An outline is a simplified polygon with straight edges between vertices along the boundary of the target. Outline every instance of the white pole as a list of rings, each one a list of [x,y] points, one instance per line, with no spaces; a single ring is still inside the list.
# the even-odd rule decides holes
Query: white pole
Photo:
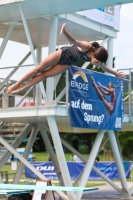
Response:
[[[73,187],[72,184],[70,177],[70,176],[66,162],[64,154],[63,149],[60,138],[56,123],[54,116],[48,116],[47,118],[50,130],[54,145],[58,159],[58,160],[62,174],[65,186]],[[68,192],[68,194],[69,200],[76,200],[74,192]]]
[[[37,106],[42,105],[42,98],[40,84],[37,84],[36,87],[36,104]],[[36,52],[37,60],[39,64],[42,60],[42,48],[41,47],[37,47]]]
[[[108,183],[115,189],[120,193],[122,193],[122,190],[111,180],[106,176],[104,175],[106,174],[104,174],[98,169],[94,166],[91,168],[100,176]],[[74,154],[78,156],[83,162],[87,163],[87,160],[76,150],[69,144],[65,140],[61,138],[61,140],[62,144]],[[75,181],[76,182],[79,180]],[[79,178],[81,178],[80,176]],[[74,184],[75,186],[75,183]]]
[[[106,63],[109,68],[112,68],[113,64],[113,38],[110,38],[107,42],[107,49],[109,56],[107,62],[108,63]]]
[[[36,59],[34,50],[30,34],[26,20],[24,14],[23,10],[20,4],[19,3],[19,7],[21,16],[23,23],[27,38],[30,48],[32,56],[35,66],[39,66],[38,65],[37,59]],[[38,83],[40,84],[42,94],[45,99],[45,90],[42,82]]]
[[[56,98],[55,100],[57,105],[59,102],[63,97],[66,93],[66,87],[65,87]]]
[[[26,166],[35,174],[36,174],[36,177],[37,175],[39,179],[44,180],[49,180],[40,172],[31,164],[22,156],[9,144],[0,136],[0,141],[3,145],[4,146],[13,154],[20,160],[21,160],[22,163]],[[64,193],[60,191],[57,191],[57,192],[64,200],[68,200],[68,199]]]
[[[91,171],[94,164],[95,159],[96,157],[101,143],[105,132],[105,130],[100,130],[98,133],[96,138],[92,149],[88,160],[84,169],[84,171],[80,180],[79,187],[84,187],[86,184]],[[76,193],[77,200],[80,200],[83,192],[78,192],[80,193]]]
[[[61,176],[61,171],[59,165],[59,164],[56,157],[53,149],[49,139],[47,133],[44,128],[42,125],[40,128],[41,135],[43,140],[45,144],[50,157],[53,164],[55,168],[58,178],[59,180],[60,178],[62,175]]]
[[[15,25],[15,23],[11,23],[9,27],[5,37],[0,48],[0,59],[2,55],[6,46],[9,39],[11,35]]]
[[[35,125],[33,129],[32,130],[32,131],[28,140],[28,142],[25,148],[25,150],[23,156],[25,159],[28,159],[29,154],[35,140],[39,127],[39,125]],[[20,161],[20,164],[19,165],[13,181],[13,185],[14,184],[18,183],[20,179],[24,168],[24,164]]]
[[[114,155],[117,168],[120,179],[122,185],[123,193],[128,196],[129,192],[129,190],[127,184],[125,173],[122,161],[120,155],[116,140],[115,134],[113,130],[108,130],[109,140],[110,138],[110,143],[112,147],[113,153]]]
[[[50,54],[56,50],[56,45],[57,33],[57,29],[58,17],[56,16],[54,17],[50,17],[50,28],[49,43],[49,50],[48,54]],[[54,77],[49,77],[51,78],[47,78],[47,82],[46,91],[47,95],[46,96],[46,103],[50,105],[51,103],[52,105],[53,99],[54,83]]]

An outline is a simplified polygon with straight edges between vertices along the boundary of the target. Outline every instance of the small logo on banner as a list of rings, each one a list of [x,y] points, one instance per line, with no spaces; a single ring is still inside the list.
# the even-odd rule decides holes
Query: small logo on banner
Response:
[[[87,90],[88,92],[89,88],[88,80],[84,72],[80,71],[78,71],[74,73],[72,77],[72,79],[70,83],[71,87],[76,89],[79,90],[86,91]],[[77,78],[80,77],[80,79]]]
[[[107,7],[103,8],[105,7],[99,8],[97,9],[101,11],[104,13],[104,20],[110,22],[114,22],[115,11],[115,7],[113,6],[109,6]]]
[[[110,6],[106,7],[106,13],[110,15],[113,15],[114,17],[115,13],[114,14],[115,7],[113,6]]]
[[[73,77],[74,81],[77,77],[81,76],[84,81],[84,82],[88,82],[88,80],[86,76],[83,72],[79,71],[77,73],[76,71],[73,75]]]
[[[104,7],[100,7],[102,8],[96,8],[99,10],[103,12],[104,12]]]
[[[113,15],[114,17],[115,13],[114,14],[115,7],[113,6],[109,6],[107,7],[103,8],[105,7],[97,8],[97,9],[110,15]]]

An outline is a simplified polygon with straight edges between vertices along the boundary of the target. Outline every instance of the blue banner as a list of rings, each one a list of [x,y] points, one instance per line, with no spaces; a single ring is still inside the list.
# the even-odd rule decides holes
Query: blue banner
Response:
[[[122,126],[123,112],[123,79],[117,79],[114,77],[104,74],[96,72],[89,70],[82,69],[78,67],[71,67],[70,70],[70,106],[70,123],[72,127],[87,128],[106,130],[121,130]]]
[[[119,177],[115,162],[97,162],[99,163],[94,163],[94,166],[100,170],[100,171],[104,173],[104,175],[105,175],[111,179],[119,179]],[[56,172],[52,163],[53,162],[33,162],[35,163],[30,163],[39,171],[48,179],[58,179]],[[77,178],[80,174],[84,168],[86,164],[82,162],[67,162],[67,164],[71,179],[77,179]],[[126,178],[129,178],[132,166],[132,162],[128,161],[125,161],[124,163],[123,161],[125,173]],[[26,175],[27,178],[38,179],[38,177],[27,167],[25,167],[25,171]],[[90,179],[95,180],[93,179],[98,180],[102,179],[97,173],[92,170],[90,174],[90,176],[88,176],[88,180]]]

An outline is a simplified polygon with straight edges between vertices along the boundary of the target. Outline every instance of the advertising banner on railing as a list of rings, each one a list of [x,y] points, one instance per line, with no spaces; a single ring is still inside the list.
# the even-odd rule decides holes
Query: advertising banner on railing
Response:
[[[114,6],[103,7],[96,9],[88,10],[77,12],[76,13],[78,14],[86,17],[102,24],[104,24],[112,27],[117,30],[119,30],[120,22],[120,5],[118,5]]]
[[[99,163],[94,163],[94,166],[101,171],[105,175],[111,179],[119,179],[119,175],[117,170],[115,162],[97,162]],[[58,179],[56,172],[52,163],[53,162],[33,162],[35,163],[30,163],[39,171],[48,179]],[[77,178],[80,174],[84,168],[86,164],[82,162],[67,162],[67,164],[71,179],[77,179]],[[132,166],[132,162],[128,161],[125,161],[124,163],[123,161],[125,173],[126,178],[129,178]],[[26,177],[29,178],[38,179],[38,177],[27,167],[25,167],[25,169]],[[94,180],[102,179],[97,173],[92,170],[90,174],[90,176],[88,176],[88,179],[96,179]]]
[[[72,127],[83,128],[99,129],[104,130],[121,130],[122,126],[123,112],[123,79],[116,79],[115,77],[101,73],[89,70],[82,69],[78,67],[70,67],[70,85],[69,89],[70,107],[70,123]]]

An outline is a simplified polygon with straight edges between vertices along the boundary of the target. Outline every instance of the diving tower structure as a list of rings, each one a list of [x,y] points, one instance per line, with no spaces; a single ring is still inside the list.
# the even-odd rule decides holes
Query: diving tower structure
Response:
[[[50,156],[61,185],[66,186],[73,187],[68,170],[62,146],[63,145],[79,157],[82,161],[86,163],[86,167],[74,184],[78,183],[78,187],[84,187],[91,170],[92,169],[97,173],[125,198],[130,199],[133,191],[133,188],[128,188],[123,166],[119,141],[116,133],[112,130],[108,131],[108,135],[111,144],[121,183],[121,188],[120,188],[93,165],[96,156],[99,150],[104,144],[103,137],[106,131],[107,130],[96,130],[70,127],[69,116],[69,102],[68,91],[69,87],[68,80],[68,71],[66,71],[66,86],[57,97],[53,95],[61,76],[52,77],[47,79],[45,89],[42,82],[36,85],[35,106],[22,108],[17,106],[21,103],[20,101],[16,107],[8,107],[8,95],[6,91],[8,83],[12,76],[20,67],[24,67],[23,64],[27,58],[31,55],[33,59],[33,67],[37,66],[42,61],[42,48],[47,46],[49,50],[49,54],[56,50],[56,46],[69,43],[63,35],[59,36],[59,34],[62,23],[66,22],[71,34],[80,40],[89,40],[91,41],[102,40],[102,45],[107,44],[107,48],[109,53],[109,58],[107,62],[108,67],[112,67],[113,47],[113,39],[117,37],[117,30],[84,17],[76,13],[75,12],[97,8],[132,2],[131,0],[121,0],[121,3],[117,0],[102,1],[94,0],[93,2],[86,0],[82,1],[76,0],[64,0],[60,1],[48,0],[40,0],[40,3],[36,0],[28,0],[22,1],[16,0],[0,0],[0,36],[3,40],[0,50],[0,57],[2,56],[9,40],[29,45],[30,51],[18,65],[13,67],[11,73],[7,75],[0,85],[1,92],[2,106],[0,113],[1,128],[4,123],[22,123],[25,124],[19,134],[15,135],[14,141],[10,144],[0,134],[0,143],[2,144],[2,148],[7,150],[5,154],[1,157],[0,168],[2,168],[12,153],[21,161],[12,184],[18,184],[25,165],[42,180],[46,180],[46,177],[42,174],[27,161],[28,156],[36,137],[38,131],[40,131],[48,152]],[[98,133],[89,157],[87,160],[61,137],[60,138],[59,132],[82,133],[95,132]],[[126,106],[126,113],[124,114],[123,125],[123,131],[125,130],[129,131],[133,129],[131,110],[131,75],[128,80],[129,90],[129,102]],[[67,192],[67,194],[60,191],[56,191],[62,199],[69,200],[80,200],[82,196],[82,192]],[[23,157],[15,150],[30,132],[30,136]],[[47,134],[47,131],[51,133],[57,158],[56,157]],[[58,104],[65,95],[66,101],[62,104]],[[32,88],[30,88],[26,93],[23,98],[24,99]],[[45,105],[42,106],[42,99],[45,99]],[[87,67],[88,63],[81,67],[85,69]],[[0,177],[0,183],[3,183],[2,177]],[[36,55],[34,50],[34,49],[36,49]]]

